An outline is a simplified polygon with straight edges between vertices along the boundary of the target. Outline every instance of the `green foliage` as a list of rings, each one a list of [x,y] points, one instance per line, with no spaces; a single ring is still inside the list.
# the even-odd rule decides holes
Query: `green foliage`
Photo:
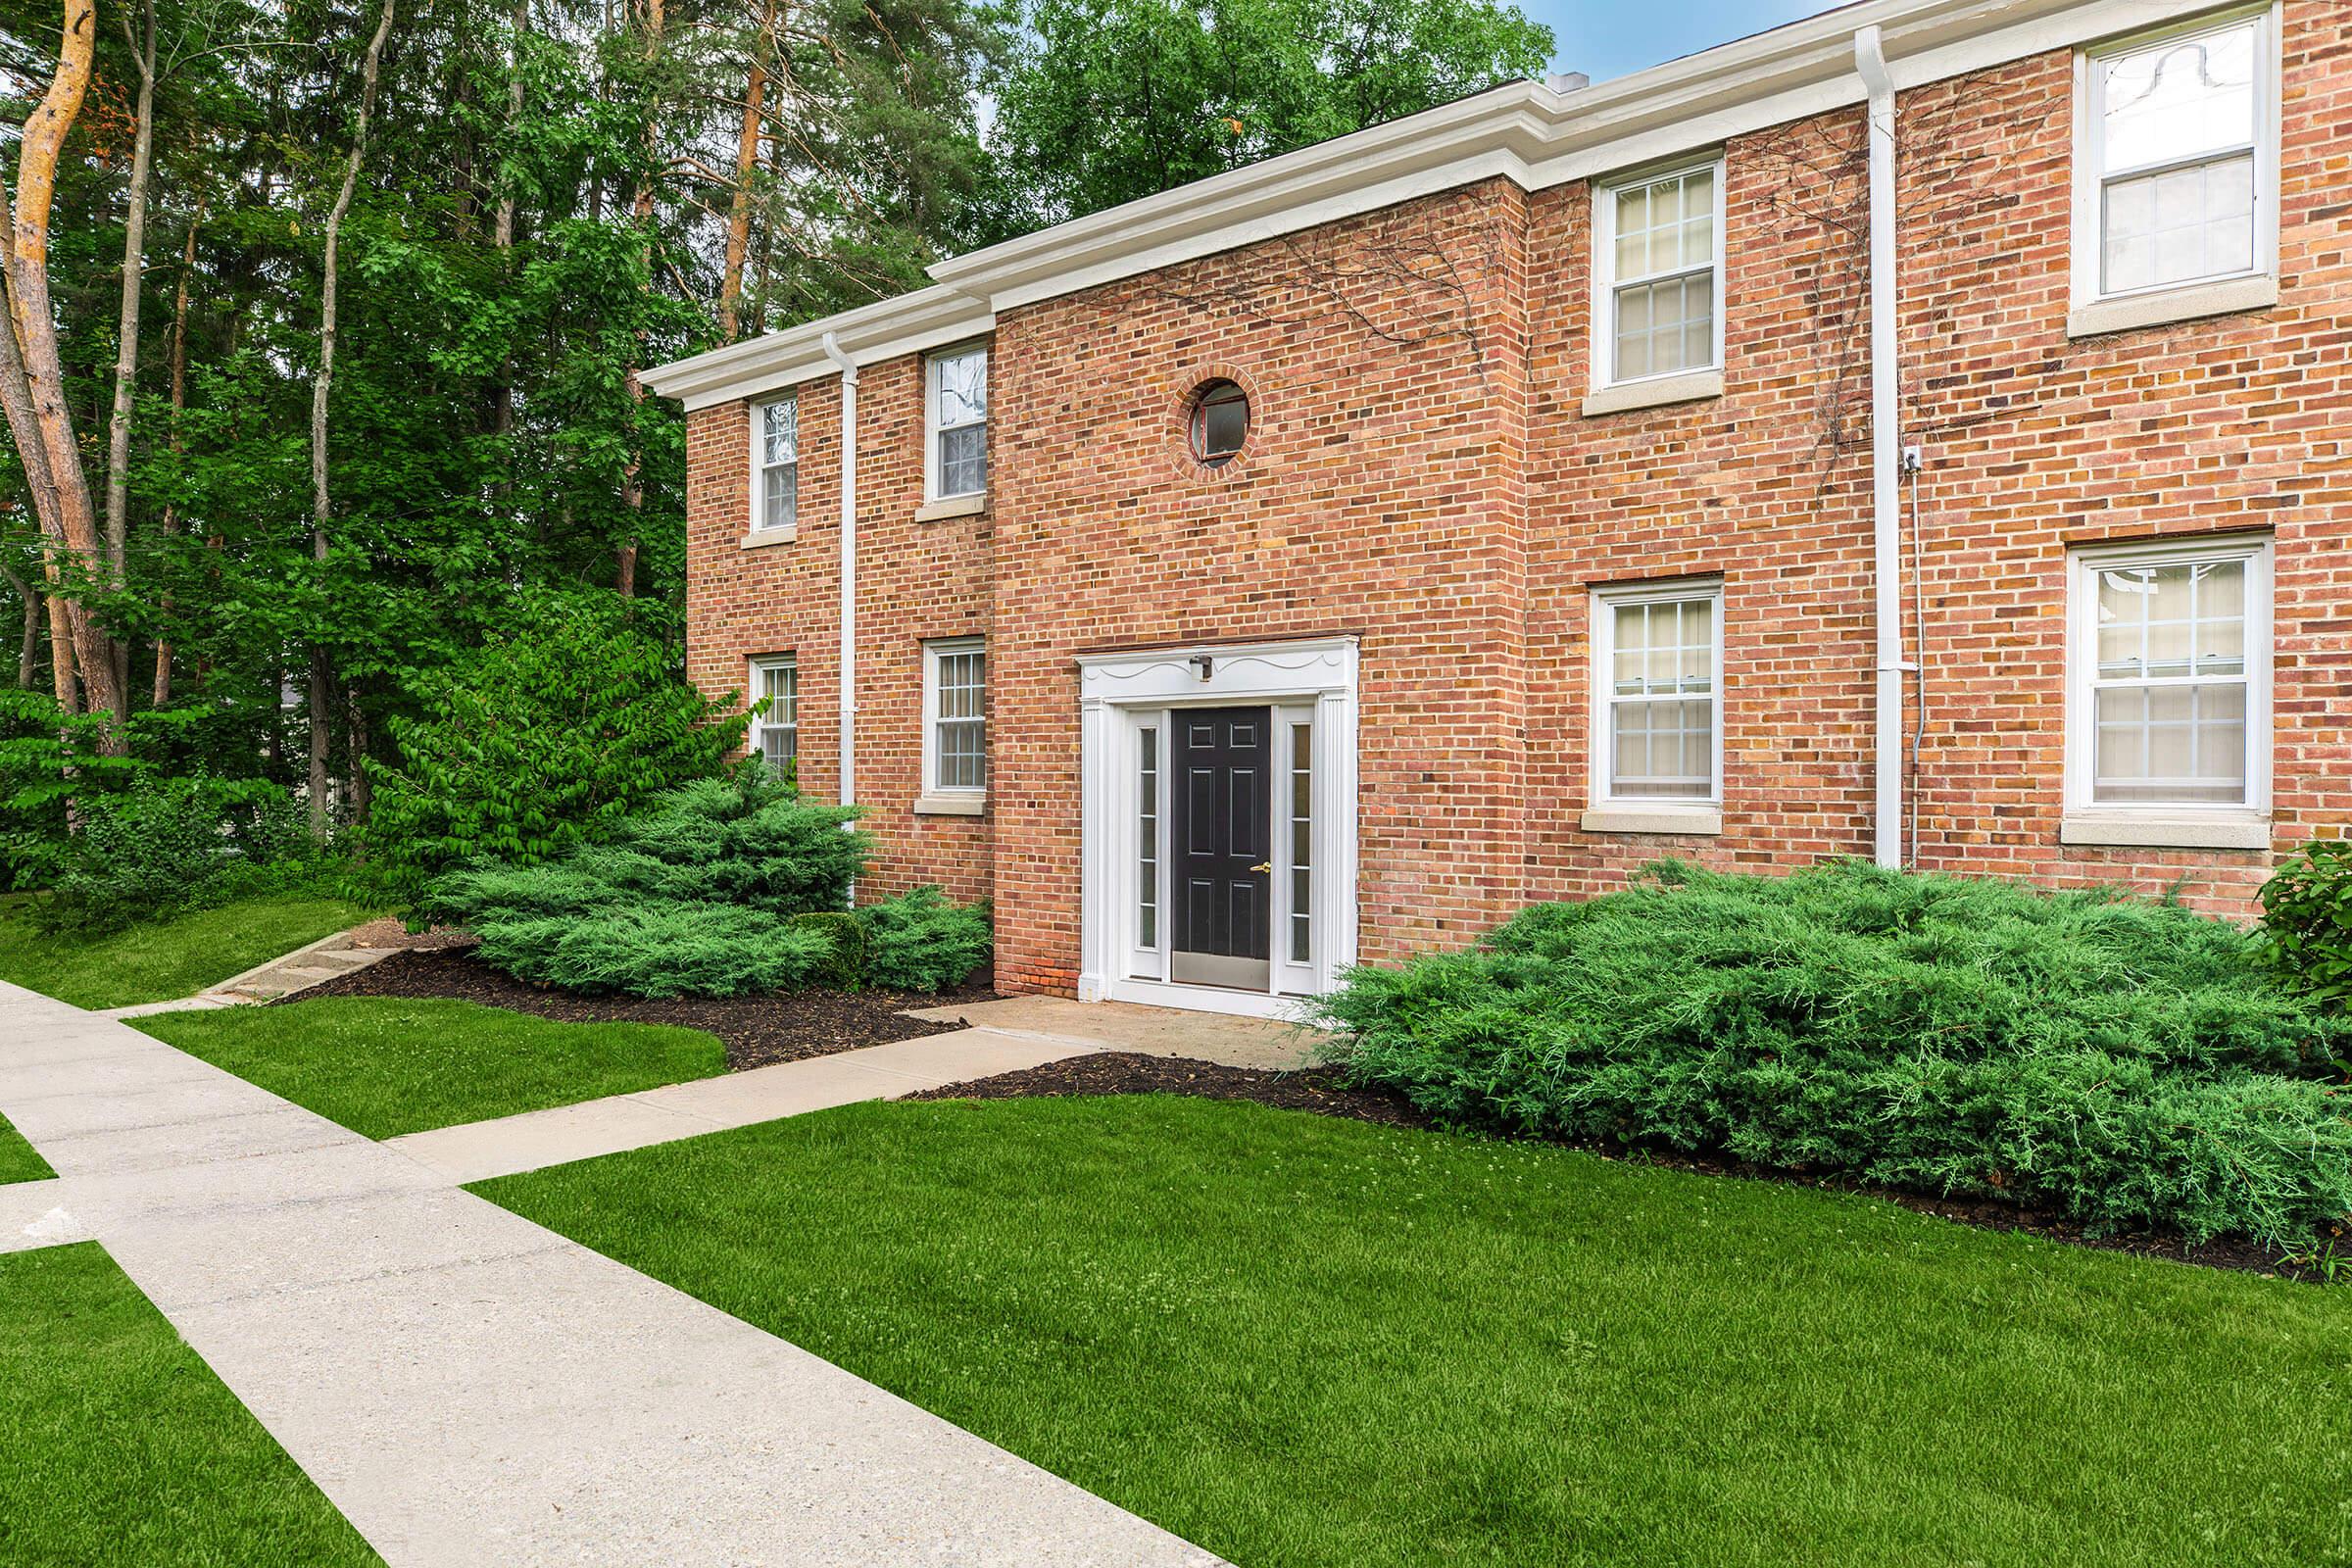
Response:
[[[2316,840],[2284,863],[2263,890],[2265,952],[2294,985],[2340,1006],[2352,1003],[2352,840]]]
[[[481,957],[520,977],[582,992],[619,992],[652,997],[747,994],[809,985],[838,964],[838,944],[830,933],[795,921],[811,910],[840,908],[868,848],[865,834],[850,829],[856,810],[806,801],[779,780],[747,769],[733,778],[702,780],[663,793],[640,815],[613,823],[611,843],[581,847],[550,864],[488,863],[450,874],[434,885],[426,904],[437,915],[466,924],[482,938]]]
[[[98,932],[121,930],[139,920],[261,894],[325,884],[339,863],[333,855],[312,840],[303,807],[283,787],[256,779],[222,780],[202,773],[179,778],[143,777],[122,793],[92,797],[79,805],[79,828],[50,899],[37,906],[40,922],[48,929]]]
[[[1440,1118],[1514,1132],[1720,1154],[1781,1167],[1843,1171],[1889,1186],[1993,1196],[2047,1205],[2099,1229],[2168,1228],[2197,1239],[2237,1232],[2279,1247],[2303,1242],[2352,1213],[2352,1094],[2333,1065],[2352,1039],[2352,1025],[2270,981],[2250,933],[2177,907],[2034,892],[2018,885],[1832,863],[1781,878],[1722,875],[1663,864],[1646,884],[1578,905],[1536,906],[1504,925],[1480,950],[1420,958],[1395,969],[1360,968],[1323,1004],[1324,1020],[1347,1035],[1336,1054],[1355,1081],[1395,1087]]]
[[[1004,210],[996,219],[1003,235],[1102,209],[1456,99],[1504,81],[1542,75],[1553,48],[1552,32],[1510,6],[1477,0],[1019,0],[1012,59],[998,88],[991,139]]]
[[[868,953],[864,972],[867,983],[885,989],[938,991],[959,984],[991,956],[992,945],[990,918],[985,906],[958,906],[950,902],[938,886],[923,886],[890,900],[864,906],[856,912],[867,931]]]
[[[74,860],[73,814],[100,799],[155,780],[161,769],[157,758],[192,715],[182,710],[139,714],[132,722],[132,746],[113,753],[105,747],[110,722],[101,716],[66,712],[48,693],[0,687],[0,892],[46,886]]]
[[[856,990],[864,984],[871,957],[871,944],[865,922],[858,912],[845,909],[823,909],[805,912],[791,917],[795,928],[822,933],[830,945],[830,956],[815,983],[834,989]]]
[[[466,658],[420,680],[422,712],[390,726],[400,760],[371,766],[377,794],[364,842],[395,897],[414,899],[435,873],[488,856],[521,867],[537,864],[580,842],[601,840],[662,791],[716,772],[743,735],[746,718],[727,714],[682,681],[669,651],[633,620],[626,606],[604,595],[525,595],[514,624]]]

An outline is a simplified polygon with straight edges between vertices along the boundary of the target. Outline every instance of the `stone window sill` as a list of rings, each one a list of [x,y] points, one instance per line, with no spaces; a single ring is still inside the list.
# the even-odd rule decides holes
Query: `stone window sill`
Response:
[[[978,816],[984,814],[986,807],[986,795],[981,793],[925,795],[917,798],[912,807],[913,813],[921,815]]]
[[[988,496],[983,494],[953,497],[929,502],[918,508],[914,514],[914,521],[921,522],[983,514],[988,511]]]
[[[2276,276],[2255,276],[2222,280],[2095,302],[2070,311],[2066,329],[2072,339],[2277,306],[2279,288]]]
[[[1585,417],[1719,397],[1725,388],[1721,370],[1707,370],[1661,377],[1601,388],[1585,399],[1581,411]]]
[[[769,529],[756,529],[747,532],[741,539],[741,548],[745,550],[759,549],[790,543],[797,538],[797,526]]]
[[[2253,813],[2171,814],[2075,812],[2062,817],[2059,841],[2068,845],[2269,851],[2272,844],[2272,828],[2268,816]]]
[[[1723,833],[1721,809],[1711,808],[1636,808],[1616,806],[1585,810],[1580,825],[1585,832],[1628,834],[1691,835],[1715,836]]]

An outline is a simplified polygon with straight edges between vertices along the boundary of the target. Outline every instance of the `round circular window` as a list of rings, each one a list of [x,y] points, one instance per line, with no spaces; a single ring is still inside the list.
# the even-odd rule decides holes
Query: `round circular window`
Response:
[[[1222,466],[1241,451],[1249,428],[1250,411],[1248,396],[1241,386],[1229,379],[1216,379],[1203,384],[1195,395],[1191,423],[1191,449],[1196,460],[1208,467]]]

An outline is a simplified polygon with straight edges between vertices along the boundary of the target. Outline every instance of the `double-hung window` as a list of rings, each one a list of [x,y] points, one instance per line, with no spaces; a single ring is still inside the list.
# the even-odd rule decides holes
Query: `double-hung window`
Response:
[[[1661,172],[1599,184],[1594,200],[1594,299],[1593,384],[1595,389],[1721,369],[1723,273],[1722,165],[1718,158]]]
[[[1597,816],[1610,812],[1714,814],[1721,801],[1721,582],[1714,579],[1597,588],[1592,594],[1593,784],[1591,798]]]
[[[773,770],[780,773],[792,767],[797,760],[798,710],[797,664],[795,655],[790,654],[752,661],[752,687],[755,699],[765,703],[765,710],[755,717],[751,738],[751,749]]]
[[[927,499],[934,502],[982,495],[987,486],[988,350],[981,344],[930,356],[926,363],[925,425]]]
[[[956,638],[924,643],[924,808],[942,810],[976,810],[987,786],[986,689],[986,655],[982,639]]]
[[[2166,541],[2081,549],[2073,556],[2069,650],[2068,839],[2075,842],[2267,845],[2258,820],[2267,808],[2270,755],[2271,547],[2267,539],[2238,537],[2219,540]]]
[[[751,527],[753,534],[788,534],[796,527],[798,455],[797,399],[786,398],[753,407],[753,498]]]
[[[2092,49],[2082,57],[2076,189],[2075,295],[2078,308],[2109,300],[2274,274],[2277,243],[2278,74],[2274,10],[2237,11]]]

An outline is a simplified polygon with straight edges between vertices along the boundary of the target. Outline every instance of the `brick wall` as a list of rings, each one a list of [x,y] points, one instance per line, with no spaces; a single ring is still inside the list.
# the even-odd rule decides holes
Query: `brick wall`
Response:
[[[921,524],[920,361],[868,368],[860,438],[860,790],[886,846],[877,885],[926,879],[997,898],[1001,984],[1068,992],[1080,961],[1077,655],[1114,648],[1355,633],[1361,640],[1360,954],[1374,959],[1461,941],[1531,898],[1586,895],[1667,853],[1729,867],[1777,868],[1872,848],[1871,516],[1859,110],[1735,139],[1727,149],[1726,393],[1708,401],[1589,417],[1590,194],[1582,183],[1529,194],[1502,180],[1003,314],[992,359],[994,516]],[[2278,850],[2352,821],[2352,464],[2345,459],[2352,341],[2352,12],[2286,7],[2280,304],[2258,313],[2069,340],[2071,58],[2058,52],[1903,95],[1903,439],[1920,444],[1918,627],[1927,722],[1913,788],[1922,864],[2066,885],[2119,884],[2243,915],[2276,854],[2061,846],[2067,547],[2084,542],[2264,528],[2277,537],[2274,799]],[[1589,833],[1589,587],[1696,573],[1724,578],[1724,832],[1706,838]],[[799,650],[805,777],[829,789],[837,572],[838,383],[804,387],[801,538],[777,549],[741,551],[748,437],[741,407],[703,411],[692,421],[690,657],[706,689],[739,688],[749,653]],[[990,635],[991,817],[916,818],[921,637]],[[1253,401],[1249,447],[1222,470],[1194,465],[1183,442],[1186,394],[1213,374],[1241,380]]]

